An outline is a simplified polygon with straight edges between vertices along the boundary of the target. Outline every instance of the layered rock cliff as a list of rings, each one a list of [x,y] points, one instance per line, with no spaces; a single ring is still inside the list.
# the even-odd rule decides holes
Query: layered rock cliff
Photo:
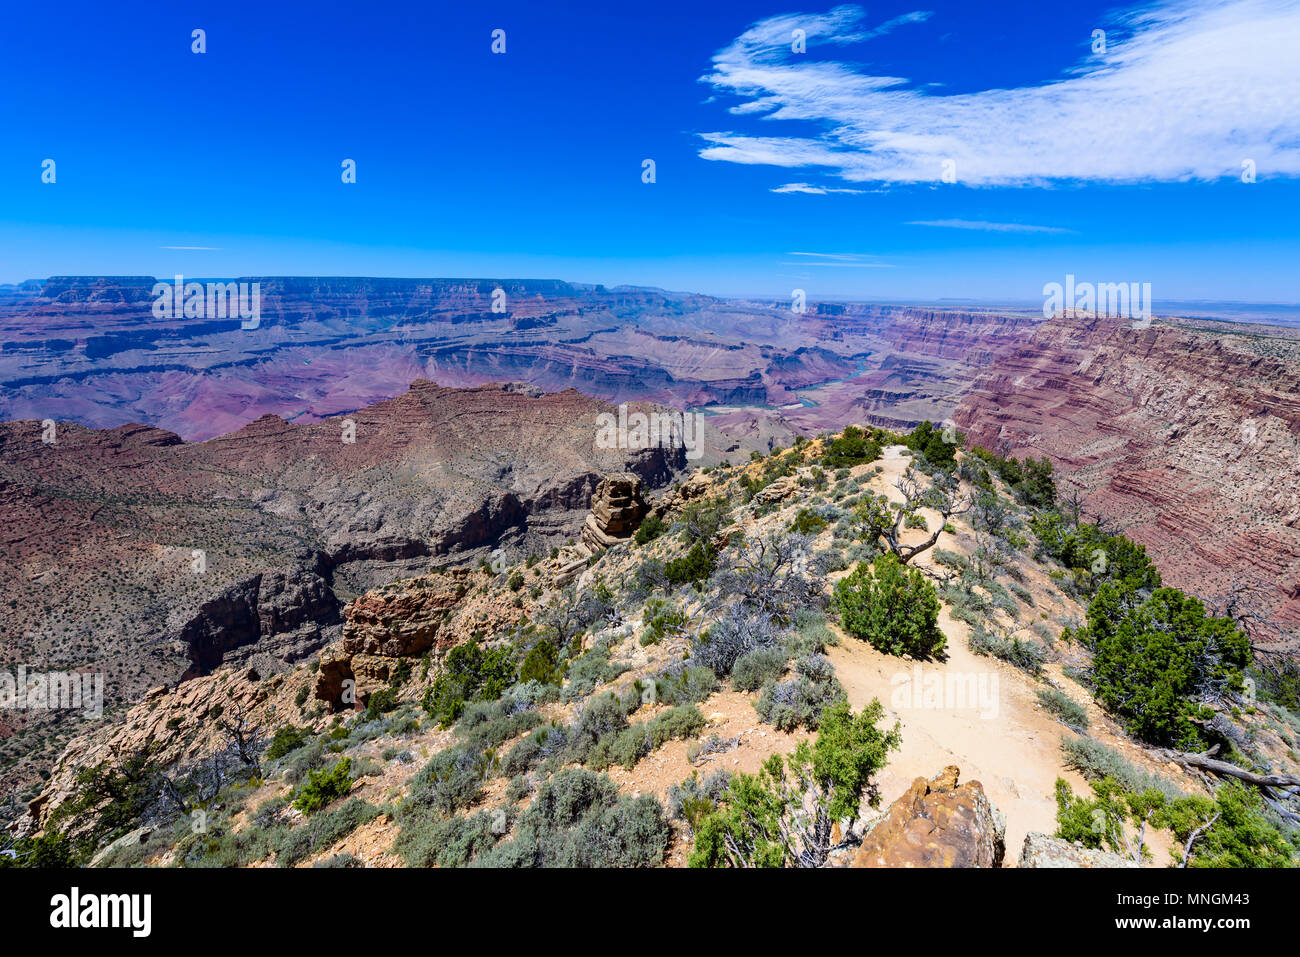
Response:
[[[1211,600],[1222,599],[1236,582],[1252,583],[1275,621],[1286,627],[1300,626],[1300,338],[1281,328],[1204,322],[1160,321],[1143,330],[1115,318],[1058,318],[1039,327],[1019,347],[1003,354],[975,383],[954,416],[973,442],[1007,455],[1047,455],[1056,465],[1064,490],[1079,489],[1087,508],[1148,547],[1170,583]]]

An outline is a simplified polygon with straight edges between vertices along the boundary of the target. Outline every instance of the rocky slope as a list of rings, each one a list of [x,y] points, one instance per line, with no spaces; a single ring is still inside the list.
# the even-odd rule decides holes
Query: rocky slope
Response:
[[[7,613],[0,625],[0,645],[7,660],[46,670],[103,671],[109,707],[136,699],[154,685],[209,672],[222,663],[255,665],[267,673],[305,657],[338,634],[341,605],[375,585],[436,565],[545,552],[578,536],[596,485],[606,473],[632,472],[650,488],[665,484],[686,465],[684,448],[597,449],[596,417],[612,407],[574,392],[548,393],[521,385],[453,389],[420,380],[402,395],[341,418],[302,425],[265,415],[231,435],[191,444],[171,433],[134,424],[101,431],[60,423],[50,444],[39,421],[0,424],[0,498],[6,523],[0,535],[0,570]],[[28,779],[42,750],[35,733],[6,740],[5,755]],[[60,712],[24,712],[5,720],[19,734],[36,721],[48,735]]]
[[[1214,600],[1227,596],[1234,582],[1246,581],[1258,589],[1263,609],[1288,630],[1300,625],[1300,338],[1282,328],[1168,320],[1142,330],[1114,318],[1059,318],[1038,327],[1019,347],[1004,353],[978,378],[954,415],[972,441],[1007,455],[1047,455],[1057,467],[1064,490],[1078,489],[1088,511],[1104,516],[1118,529],[1148,547],[1170,582]]]

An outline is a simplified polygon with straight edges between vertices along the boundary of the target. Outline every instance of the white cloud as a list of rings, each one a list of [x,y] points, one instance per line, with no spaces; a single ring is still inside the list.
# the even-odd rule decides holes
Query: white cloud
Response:
[[[769,190],[774,193],[800,193],[818,195],[823,195],[835,193],[842,194],[863,194],[865,190],[847,188],[823,187],[805,183],[787,183]]]
[[[862,8],[842,5],[820,15],[786,14],[758,22],[713,58],[713,71],[701,79],[718,93],[741,98],[730,114],[776,125],[783,120],[813,122],[826,130],[815,136],[752,135],[738,132],[707,132],[700,155],[711,160],[792,168],[819,167],[850,182],[938,182],[949,160],[959,184],[1046,184],[1054,181],[1137,182],[1203,180],[1240,175],[1244,161],[1253,160],[1260,176],[1300,174],[1300,0],[1164,0],[1106,21],[1107,50],[1063,71],[1061,78],[1035,86],[942,96],[923,84],[927,79],[868,75],[849,64],[814,57],[830,48],[858,43],[929,16],[919,11],[867,29]],[[795,27],[807,31],[808,54],[792,54],[789,37]]]
[[[1074,231],[1058,227],[1025,224],[956,219],[942,219],[944,220],[912,221],[905,224],[910,225],[996,232],[1035,233],[1069,233]]]

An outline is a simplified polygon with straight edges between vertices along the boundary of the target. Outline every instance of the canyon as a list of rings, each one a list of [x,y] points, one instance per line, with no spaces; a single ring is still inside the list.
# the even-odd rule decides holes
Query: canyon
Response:
[[[1243,587],[1266,625],[1252,638],[1293,653],[1300,611],[1300,333],[1282,326],[1158,317],[1148,329],[1094,316],[816,302],[796,316],[787,304],[545,280],[261,278],[262,322],[246,331],[237,320],[157,319],[151,311],[154,277],[62,277],[0,289],[0,429],[0,597],[6,602],[0,645],[9,661],[105,673],[111,710],[132,704],[151,688],[211,674],[224,666],[274,673],[308,659],[341,634],[344,605],[378,586],[433,570],[561,553],[565,579],[577,576],[601,545],[583,525],[601,481],[624,472],[655,491],[706,468],[852,423],[904,430],[921,421],[953,422],[975,443],[1004,455],[1049,457],[1064,494],[1077,493],[1083,510],[1147,546],[1170,582],[1220,607]],[[689,461],[683,448],[600,448],[596,426],[615,404],[704,413],[704,457]],[[55,713],[5,715],[6,776],[27,785],[70,732]],[[497,289],[506,293],[506,312],[491,309]]]
[[[890,427],[946,418],[981,367],[1026,336],[1034,317],[842,303],[810,303],[806,313],[795,315],[787,302],[742,301],[640,288],[591,286],[550,280],[308,278],[240,278],[261,285],[261,320],[256,329],[243,329],[238,319],[158,318],[152,313],[154,277],[57,277],[13,287],[0,300],[0,419],[54,419],[105,429],[139,421],[196,441],[227,434],[268,413],[299,423],[351,412],[399,394],[417,377],[456,387],[517,380],[553,392],[571,388],[610,402],[651,401],[675,409],[701,409],[727,431],[781,443],[802,431],[818,431],[861,420]],[[493,292],[505,294],[505,312],[493,311]]]

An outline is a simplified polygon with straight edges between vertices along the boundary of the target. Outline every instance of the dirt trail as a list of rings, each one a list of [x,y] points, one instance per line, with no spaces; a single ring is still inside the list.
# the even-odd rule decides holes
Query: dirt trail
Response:
[[[827,651],[855,711],[878,697],[891,723],[896,720],[901,723],[902,745],[878,777],[883,807],[899,797],[916,777],[932,777],[949,764],[960,767],[962,780],[978,780],[993,803],[1007,817],[1006,866],[1014,866],[1028,831],[1055,832],[1054,780],[1063,776],[1078,793],[1091,794],[1082,776],[1062,766],[1060,738],[1072,734],[1038,704],[1036,690],[1046,686],[1003,662],[973,654],[966,645],[971,626],[953,619],[944,605],[938,621],[947,639],[947,660],[940,662],[916,662],[886,655],[830,626],[841,638],[841,644]],[[1048,674],[1077,701],[1086,704],[1093,724],[1091,735],[1115,748],[1121,746],[1109,722],[1078,687],[1060,675],[1059,667],[1048,667]],[[894,482],[911,461],[894,445],[875,463],[884,469],[870,484],[872,490],[900,501]],[[1040,575],[1026,582],[1038,608],[1057,610],[1065,603],[1058,593],[1050,596],[1047,580]],[[1169,859],[1162,834],[1149,841],[1157,864],[1166,865]],[[964,552],[954,535],[944,535],[937,547]],[[924,552],[912,561],[915,566],[932,567],[933,552]],[[932,528],[939,515],[926,512]],[[914,541],[923,541],[925,534],[917,530]],[[1133,749],[1120,747],[1130,757]]]

